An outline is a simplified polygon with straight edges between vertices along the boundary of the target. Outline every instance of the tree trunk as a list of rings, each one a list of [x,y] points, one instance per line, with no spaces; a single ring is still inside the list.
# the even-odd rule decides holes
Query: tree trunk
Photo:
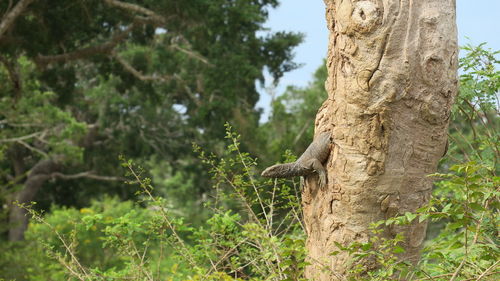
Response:
[[[56,172],[59,167],[55,161],[50,159],[40,160],[32,169],[22,187],[24,188],[14,193],[11,201],[9,205],[9,230],[8,235],[9,241],[20,241],[24,239],[24,232],[26,231],[29,220],[26,210],[20,207],[18,204],[29,204],[34,198],[37,192],[50,177],[51,173]]]
[[[454,0],[379,0],[363,1],[341,0],[326,0],[326,14],[330,36],[327,64],[328,76],[326,87],[329,96],[318,112],[316,120],[316,133],[332,130],[334,145],[326,166],[328,173],[328,188],[322,190],[318,188],[314,178],[308,180],[303,196],[304,217],[308,236],[307,246],[311,265],[306,269],[307,280],[336,280],[348,270],[348,256],[344,253],[334,256],[329,254],[337,250],[334,241],[346,246],[355,241],[366,242],[371,234],[368,229],[370,223],[415,210],[428,202],[432,187],[432,180],[425,176],[436,171],[438,160],[442,157],[447,141],[447,130],[451,107],[457,92],[457,45]],[[400,258],[417,262],[426,230],[426,223],[415,223],[407,226],[387,227],[383,235],[390,238],[399,233],[404,234],[406,251]],[[367,259],[365,263],[367,270],[375,266]]]

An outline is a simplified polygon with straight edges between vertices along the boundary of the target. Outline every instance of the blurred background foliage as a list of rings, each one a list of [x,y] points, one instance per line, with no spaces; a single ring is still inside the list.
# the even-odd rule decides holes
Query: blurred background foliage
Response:
[[[223,122],[230,122],[241,131],[250,131],[258,126],[260,112],[254,107],[258,99],[257,83],[264,81],[264,69],[277,81],[285,72],[298,67],[293,61],[293,48],[301,42],[302,34],[266,30],[263,26],[270,9],[279,5],[275,0],[253,1],[123,1],[112,0],[58,1],[33,1],[17,17],[15,21],[0,38],[0,60],[1,100],[0,117],[1,179],[8,185],[3,196],[11,211],[11,218],[6,221],[22,229],[10,234],[10,240],[20,240],[27,221],[21,211],[11,204],[15,201],[26,203],[32,200],[39,202],[37,209],[47,209],[53,204],[82,207],[88,205],[91,199],[107,194],[126,199],[133,198],[133,191],[121,187],[118,154],[123,154],[153,168],[160,183],[175,176],[179,180],[177,186],[190,197],[188,201],[197,201],[210,190],[207,174],[192,154],[191,143],[195,142],[214,151],[222,151]],[[243,141],[246,147],[260,148],[263,140],[250,132]],[[9,14],[23,1],[1,1],[0,14]],[[182,186],[189,182],[189,190]]]
[[[0,14],[9,15],[18,3],[29,2],[5,32],[0,34],[0,185],[0,278],[22,280],[107,280],[131,278],[137,280],[301,280],[305,263],[304,232],[301,222],[300,191],[297,182],[263,180],[256,176],[261,168],[274,163],[292,160],[306,148],[312,138],[316,112],[327,96],[324,87],[326,67],[321,65],[306,88],[290,86],[273,100],[270,118],[259,123],[261,111],[255,107],[258,98],[257,85],[263,82],[265,70],[277,81],[286,72],[299,67],[293,60],[293,50],[302,40],[302,34],[266,30],[263,26],[269,10],[277,6],[279,1],[214,0],[124,1],[110,0],[1,1]],[[464,46],[460,67],[460,92],[451,116],[448,153],[440,163],[441,180],[436,184],[435,201],[419,216],[432,220],[421,270],[431,275],[445,275],[442,280],[450,280],[449,270],[460,267],[463,279],[481,276],[488,278],[498,270],[498,219],[499,101],[500,77],[498,53],[481,46]],[[382,264],[386,271],[374,273],[370,280],[382,280],[404,270],[392,264]],[[38,203],[29,208],[33,219],[27,220],[27,211],[16,204]],[[232,129],[224,128],[226,122],[232,125]],[[119,160],[119,154],[130,160]]]

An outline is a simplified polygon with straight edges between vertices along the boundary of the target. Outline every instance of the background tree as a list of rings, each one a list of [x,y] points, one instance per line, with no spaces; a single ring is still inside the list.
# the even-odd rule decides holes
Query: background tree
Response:
[[[259,112],[254,108],[258,98],[255,81],[263,81],[262,71],[266,67],[275,79],[297,66],[291,61],[293,49],[302,39],[298,34],[281,32],[258,35],[267,17],[267,9],[278,6],[278,1],[140,1],[96,0],[80,1],[59,0],[55,1],[3,1],[0,5],[0,39],[2,92],[0,119],[2,129],[0,143],[5,156],[2,160],[2,181],[9,182],[6,199],[9,207],[10,240],[21,240],[27,222],[25,215],[13,202],[26,203],[35,198],[47,207],[52,202],[81,205],[88,203],[93,194],[118,192],[125,199],[133,194],[112,183],[96,183],[95,180],[119,181],[117,154],[147,160],[153,153],[173,169],[184,169],[189,177],[199,170],[191,160],[191,142],[196,141],[208,147],[217,147],[218,138],[224,135],[223,121],[235,121],[235,125],[257,127]],[[207,190],[206,177],[196,177],[197,184],[191,194],[200,194]],[[43,185],[48,192],[37,193]],[[61,184],[60,179],[70,180]],[[248,118],[236,118],[242,114]]]
[[[369,230],[370,223],[408,212],[413,212],[428,202],[432,187],[432,180],[425,176],[436,171],[438,160],[442,157],[445,150],[451,106],[457,91],[457,45],[454,1],[431,1],[406,2],[336,1],[325,1],[327,8],[327,23],[330,30],[330,42],[327,63],[328,70],[327,91],[329,96],[316,116],[316,133],[330,130],[335,143],[328,164],[328,188],[321,190],[315,185],[309,185],[303,195],[304,218],[308,237],[307,245],[311,264],[306,271],[306,278],[317,280],[330,280],[337,278],[331,272],[345,273],[349,265],[349,255],[345,252],[334,256],[330,255],[341,246],[356,242],[367,242],[371,234]],[[417,261],[426,230],[426,223],[415,222],[406,226],[388,226],[382,234],[386,237],[394,237],[398,234],[405,235],[404,246],[405,252],[400,255],[401,260]],[[371,258],[360,261],[368,272],[376,266]]]

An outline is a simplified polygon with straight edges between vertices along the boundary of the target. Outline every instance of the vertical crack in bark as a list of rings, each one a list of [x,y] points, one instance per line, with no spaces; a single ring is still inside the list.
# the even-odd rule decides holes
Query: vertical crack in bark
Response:
[[[390,30],[389,30],[384,37],[381,47],[380,52],[379,50],[380,56],[377,62],[376,66],[372,71],[370,75],[367,80],[368,92],[370,89],[370,82],[374,75],[377,70],[380,70],[379,67],[383,58],[385,55],[388,39],[388,38],[390,34]]]

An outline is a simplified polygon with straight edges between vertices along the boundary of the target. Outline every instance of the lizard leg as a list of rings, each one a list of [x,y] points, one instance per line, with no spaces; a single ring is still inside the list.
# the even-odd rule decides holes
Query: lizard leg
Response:
[[[312,159],[310,163],[310,165],[314,171],[318,173],[319,179],[318,185],[319,183],[320,188],[324,189],[326,185],[327,181],[326,175],[326,171],[324,167],[320,161],[316,159]]]

